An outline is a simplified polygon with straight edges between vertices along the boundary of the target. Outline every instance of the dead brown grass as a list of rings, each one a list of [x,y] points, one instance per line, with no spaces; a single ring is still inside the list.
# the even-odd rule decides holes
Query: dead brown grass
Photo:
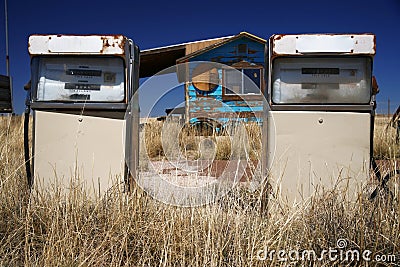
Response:
[[[0,118],[0,266],[289,266],[348,266],[349,262],[331,261],[326,258],[320,261],[278,261],[276,257],[262,261],[257,259],[258,252],[266,247],[270,250],[315,250],[318,254],[324,249],[335,248],[338,238],[346,238],[349,249],[370,250],[375,254],[386,255],[395,255],[395,260],[381,265],[376,261],[368,262],[368,266],[398,266],[400,259],[400,206],[398,202],[388,200],[383,193],[373,202],[363,199],[355,204],[350,203],[336,192],[328,192],[312,199],[296,209],[289,209],[276,203],[270,203],[268,215],[260,216],[260,192],[237,188],[221,201],[208,206],[193,208],[182,208],[165,205],[152,199],[139,189],[129,194],[117,192],[108,198],[90,200],[81,192],[71,192],[67,197],[56,191],[46,194],[35,192],[31,194],[27,191],[23,163],[22,136],[22,119],[18,118]],[[350,266],[366,266],[365,261],[354,261]]]
[[[396,129],[389,124],[390,119],[385,116],[380,116],[375,119],[374,143],[374,154],[375,158],[380,159],[400,159],[400,143],[396,143]]]
[[[252,160],[258,159],[261,152],[261,126],[255,123],[242,124],[238,127],[229,127],[219,132],[212,132],[185,126],[175,122],[153,122],[144,125],[143,134],[142,134],[145,144],[142,150],[142,154],[147,156],[150,159],[160,160],[166,156],[170,158],[171,154],[176,156],[180,152],[186,159],[197,159],[201,156],[200,149],[201,141],[206,138],[212,141],[215,145],[215,160],[227,160],[233,157],[248,158]],[[173,145],[171,143],[175,142],[174,137],[177,137],[179,146],[178,151],[171,151]]]

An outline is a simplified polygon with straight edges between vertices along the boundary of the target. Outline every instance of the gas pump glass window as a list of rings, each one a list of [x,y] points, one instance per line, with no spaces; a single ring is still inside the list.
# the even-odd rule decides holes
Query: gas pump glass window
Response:
[[[284,57],[280,58],[276,58],[273,63],[272,86],[272,101],[276,104],[369,104],[371,95],[371,60],[367,57],[325,57],[321,58]]]
[[[125,94],[124,83],[125,79],[124,62],[122,58],[114,57],[36,57],[33,62],[34,68],[37,74],[36,101],[43,101],[81,102],[122,102],[125,98]]]

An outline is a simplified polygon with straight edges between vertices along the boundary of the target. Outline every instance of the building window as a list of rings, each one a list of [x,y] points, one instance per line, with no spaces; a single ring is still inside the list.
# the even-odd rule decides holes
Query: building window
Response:
[[[224,83],[225,95],[260,95],[262,91],[260,91],[262,79],[262,68],[244,68],[242,69],[226,69],[224,72]]]

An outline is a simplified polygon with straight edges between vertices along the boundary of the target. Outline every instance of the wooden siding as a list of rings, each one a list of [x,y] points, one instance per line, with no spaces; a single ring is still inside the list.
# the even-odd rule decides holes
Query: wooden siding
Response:
[[[224,124],[232,120],[256,121],[261,122],[260,120],[263,110],[263,98],[262,94],[249,97],[244,96],[245,100],[241,99],[236,100],[224,98],[223,89],[223,85],[219,84],[215,89],[207,93],[201,93],[190,83],[186,83],[185,88],[186,112],[186,121],[194,123],[203,118],[212,118]],[[221,63],[230,66],[240,63],[245,62],[249,65],[263,67],[265,72],[264,53],[265,44],[243,36],[242,37],[215,48],[206,52],[193,57],[189,59],[190,62],[201,61],[209,61]],[[221,82],[223,82],[223,70],[219,69],[218,71]],[[191,73],[197,64],[190,64],[190,68],[189,72]],[[246,49],[243,51],[244,46]]]
[[[197,56],[191,59],[190,61],[209,61],[222,63],[227,65],[231,65],[238,62],[243,61],[248,61],[246,62],[262,65],[264,66],[264,44],[254,41],[246,37],[242,37],[212,50]],[[247,45],[247,53],[238,53],[238,45],[245,44]]]
[[[185,55],[188,55],[214,44],[219,43],[225,40],[223,39],[214,39],[216,40],[211,40],[207,41],[191,43],[185,45],[186,49],[186,51]]]

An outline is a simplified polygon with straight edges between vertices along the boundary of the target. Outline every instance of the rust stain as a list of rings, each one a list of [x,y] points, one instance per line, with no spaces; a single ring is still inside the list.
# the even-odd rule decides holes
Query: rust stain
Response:
[[[106,36],[101,36],[101,40],[103,41],[103,46],[101,50],[100,51],[101,54],[104,53],[104,49],[105,51],[110,45],[108,43],[108,37]]]
[[[124,37],[120,38],[123,39],[121,41],[120,48],[123,50],[125,46],[126,38]]]
[[[282,39],[285,35],[286,34],[278,34],[280,35],[276,35],[272,38],[274,38],[274,40],[278,40]]]
[[[126,39],[123,35],[105,35],[107,36],[102,36],[100,37],[103,42],[103,46],[101,50],[100,49],[100,53],[104,53],[107,48],[112,47],[117,47],[117,46],[122,50],[124,50]]]

